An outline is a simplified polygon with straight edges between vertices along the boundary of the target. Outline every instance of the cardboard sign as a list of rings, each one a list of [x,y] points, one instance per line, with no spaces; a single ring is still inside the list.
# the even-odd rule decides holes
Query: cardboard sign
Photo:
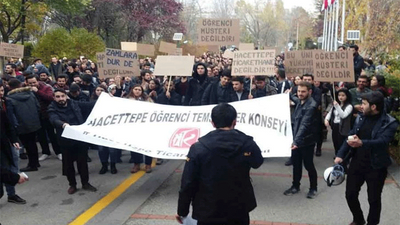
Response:
[[[286,76],[290,77],[301,76],[307,73],[310,74],[314,74],[313,63],[314,50],[305,50],[301,51],[289,51],[285,52],[285,70]]]
[[[162,41],[160,43],[159,51],[165,53],[170,54],[168,55],[172,55],[176,54],[176,44],[166,42]]]
[[[148,44],[144,44],[133,42],[121,42],[121,49],[127,51],[131,51],[135,52],[140,55],[147,56],[155,56],[155,49],[154,45]]]
[[[166,75],[171,76],[192,76],[193,67],[194,61],[194,56],[161,56],[159,55],[156,59],[156,63],[154,73],[154,75],[158,76],[162,76]]]
[[[175,54],[174,55],[178,56],[182,56],[183,54],[183,49],[181,48],[176,48],[175,50]]]
[[[270,75],[274,74],[275,68],[275,50],[254,50],[252,51],[236,51],[232,54],[234,54],[232,66],[232,76],[258,75]]]
[[[240,43],[239,46],[239,51],[250,51],[255,50],[254,47],[254,43]]]
[[[117,75],[124,77],[125,76],[133,77],[131,76],[140,76],[139,64],[138,60],[138,56],[136,52],[123,51],[118,49],[114,49],[106,48],[105,52],[96,54],[98,62],[98,73],[101,78],[114,77]]]
[[[220,51],[220,46],[218,45],[211,45],[207,46],[208,51],[216,53],[219,53]]]
[[[355,78],[354,77],[354,65],[353,56],[350,51],[339,51],[333,52],[315,51],[313,55],[314,73],[314,78],[316,81],[327,82],[354,82]]]
[[[0,56],[10,57],[19,58],[23,58],[24,50],[24,46],[22,45],[14,44],[10,44],[2,42],[0,42]]]
[[[222,56],[223,58],[227,58],[230,59],[234,57],[234,52],[233,52],[229,50],[225,50],[224,54]]]
[[[200,19],[198,25],[198,44],[207,45],[239,45],[240,41],[240,19]]]

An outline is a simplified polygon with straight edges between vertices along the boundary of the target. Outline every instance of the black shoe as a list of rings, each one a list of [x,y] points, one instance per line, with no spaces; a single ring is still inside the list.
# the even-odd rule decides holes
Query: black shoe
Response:
[[[315,156],[316,155],[318,157],[320,157],[322,155],[321,150],[316,150]]]
[[[360,222],[356,222],[354,221],[349,224],[350,225],[365,225],[365,221]]]
[[[307,195],[307,198],[312,199],[314,199],[315,198],[317,194],[317,190],[313,189],[310,189]]]
[[[110,167],[111,174],[116,174],[118,172],[116,168],[115,163],[112,163],[111,162]]]
[[[292,160],[290,157],[289,160],[285,162],[285,166],[289,166],[293,165]]]
[[[37,162],[36,167],[40,168],[38,167],[40,167],[42,166],[38,163]]]
[[[156,164],[156,165],[160,165],[163,164],[163,159],[157,159]]]
[[[19,155],[20,159],[22,159],[26,160],[28,158],[26,154],[27,153],[22,153]]]
[[[108,171],[108,167],[107,163],[103,163],[103,164],[100,171],[99,170],[99,174],[104,174]]]
[[[9,196],[8,198],[8,202],[19,204],[26,204],[26,200],[23,199],[17,195],[13,195],[15,196]]]
[[[92,160],[88,155],[87,158],[87,162],[92,162]]]
[[[82,189],[93,192],[96,192],[97,190],[97,188],[93,187],[91,184],[87,183],[88,184],[84,184],[82,187]]]
[[[32,167],[28,166],[19,170],[21,171],[19,172],[25,172],[38,171],[38,168],[36,167]]]
[[[293,186],[292,187],[286,190],[283,194],[287,196],[294,195],[292,194],[297,194],[300,190],[300,189]]]
[[[74,194],[77,190],[76,186],[70,186],[67,192],[69,193],[67,194]]]

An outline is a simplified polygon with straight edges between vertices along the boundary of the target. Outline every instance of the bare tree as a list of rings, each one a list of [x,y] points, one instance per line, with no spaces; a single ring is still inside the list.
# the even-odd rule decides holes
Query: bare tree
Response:
[[[233,0],[213,0],[212,6],[213,6],[212,12],[211,16],[214,18],[232,18],[234,14],[234,5],[235,1]]]

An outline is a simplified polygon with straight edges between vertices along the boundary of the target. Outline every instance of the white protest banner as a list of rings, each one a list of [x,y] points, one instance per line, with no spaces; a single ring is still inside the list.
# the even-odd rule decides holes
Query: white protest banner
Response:
[[[98,73],[101,78],[114,77],[117,75],[126,76],[140,76],[140,71],[139,66],[138,57],[137,53],[133,52],[116,49],[106,48],[105,53],[96,53],[98,63],[102,63],[101,64],[98,69]]]
[[[198,33],[198,43],[196,44],[203,45],[238,45],[240,42],[240,19],[201,19],[198,23],[197,29]]]
[[[12,44],[1,42],[0,43],[0,56],[10,57],[19,58],[23,58],[24,50],[24,45]]]
[[[242,51],[235,51],[233,56],[232,71],[232,76],[258,75],[270,75],[274,74],[275,68],[275,52],[274,48],[269,50],[264,50]]]
[[[172,106],[112,97],[107,94],[102,93],[87,120],[84,124],[77,126],[67,126],[62,135],[63,137],[95,144],[142,153],[151,157],[170,159],[185,159],[191,145],[201,137],[214,129],[211,124],[211,111],[214,105],[189,107],[183,106]],[[230,103],[237,110],[237,129],[253,137],[255,141],[261,149],[263,157],[287,157],[291,155],[291,146],[293,139],[290,118],[289,97],[286,93],[260,98]]]
[[[318,51],[314,51],[313,57],[314,69],[314,78],[316,81],[327,82],[354,82],[355,79],[353,55],[351,51],[340,51],[332,52]]]
[[[166,75],[171,76],[192,76],[193,67],[194,61],[194,56],[163,56],[159,55],[156,59],[155,69],[153,74],[157,76],[162,76]]]
[[[136,52],[137,54],[145,56],[154,56],[155,54],[155,49],[154,45],[148,44],[143,44],[135,42],[121,42],[121,50],[130,51]]]

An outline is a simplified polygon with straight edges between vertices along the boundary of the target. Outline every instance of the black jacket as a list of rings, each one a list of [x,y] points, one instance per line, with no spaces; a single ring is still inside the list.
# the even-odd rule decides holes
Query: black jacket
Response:
[[[22,88],[17,88],[9,92],[8,94],[6,103],[7,107],[7,113],[9,118],[19,134],[25,134],[34,132],[40,129],[41,125],[39,116],[40,108],[39,102],[34,94],[30,89],[30,87],[24,87]]]
[[[206,73],[208,71],[207,70],[205,70],[205,74],[201,75],[200,76],[197,72],[197,68],[199,65],[203,65],[205,69],[206,69],[207,68],[205,64],[199,63],[194,66],[193,78],[189,80],[189,84],[184,100],[184,105],[196,106],[201,105],[202,98],[205,90],[210,83],[209,79]]]
[[[277,94],[277,92],[276,88],[266,83],[264,88],[262,89],[258,89],[252,90],[252,94],[254,98],[256,98],[268,96],[272,95]]]
[[[396,132],[397,127],[399,126],[399,122],[394,119],[393,117],[386,113],[382,113],[382,114],[376,123],[372,131],[371,138],[370,140],[361,139],[363,144],[360,148],[364,151],[369,151],[371,158],[371,166],[375,169],[379,169],[387,167],[391,164],[391,160],[388,151],[389,144],[392,140]],[[365,119],[365,115],[358,115],[354,124],[353,128],[348,135],[357,135],[362,127],[364,123]],[[345,140],[338,152],[337,156],[343,159],[351,149]]]
[[[19,180],[20,176],[16,173],[14,173],[7,169],[2,167],[0,167],[0,179],[2,183],[5,183],[13,186],[17,184]],[[3,188],[1,188],[0,193],[0,199],[3,195]]]
[[[235,218],[235,216],[242,215],[251,211],[256,207],[256,201],[249,173],[251,168],[257,168],[261,166],[264,161],[259,148],[252,138],[237,130],[215,130],[202,137],[190,148],[182,177],[181,188],[179,192],[178,209],[178,215],[183,216],[188,216],[190,204],[192,201],[193,209],[192,217],[199,221],[206,222],[223,223],[228,218]]]
[[[353,59],[354,63],[355,79],[357,80],[355,80],[356,82],[361,73],[362,69],[364,69],[366,66],[364,62],[364,60],[362,56],[361,56],[357,53],[354,57]]]
[[[247,100],[249,95],[249,91],[244,89],[242,94],[239,100],[238,97],[235,91],[232,91],[230,95],[231,95],[231,102],[236,101],[238,101]]]
[[[223,96],[219,96],[219,88],[222,88],[219,81],[217,82],[211,83],[206,89],[204,92],[201,103],[203,105],[208,105],[231,102],[231,92],[233,92],[232,86],[230,83],[226,85],[225,90]]]
[[[169,100],[166,96],[165,92],[163,92],[157,96],[156,100],[155,102],[159,104],[170,105],[182,105],[182,97],[177,93],[174,90],[170,91],[170,96]]]
[[[310,96],[302,105],[298,98],[293,98],[291,93],[291,100],[296,104],[294,113],[292,115],[293,142],[293,145],[300,147],[308,146],[310,145],[314,145],[316,141],[317,125],[319,116],[318,118],[317,114],[318,114],[316,101]]]
[[[17,166],[14,163],[13,156],[11,151],[12,151],[10,144],[18,142],[17,135],[17,134],[15,130],[9,120],[5,110],[1,109],[0,111],[1,115],[0,119],[1,129],[1,133],[0,140],[1,144],[0,149],[0,157],[5,157],[7,163],[10,165]]]

